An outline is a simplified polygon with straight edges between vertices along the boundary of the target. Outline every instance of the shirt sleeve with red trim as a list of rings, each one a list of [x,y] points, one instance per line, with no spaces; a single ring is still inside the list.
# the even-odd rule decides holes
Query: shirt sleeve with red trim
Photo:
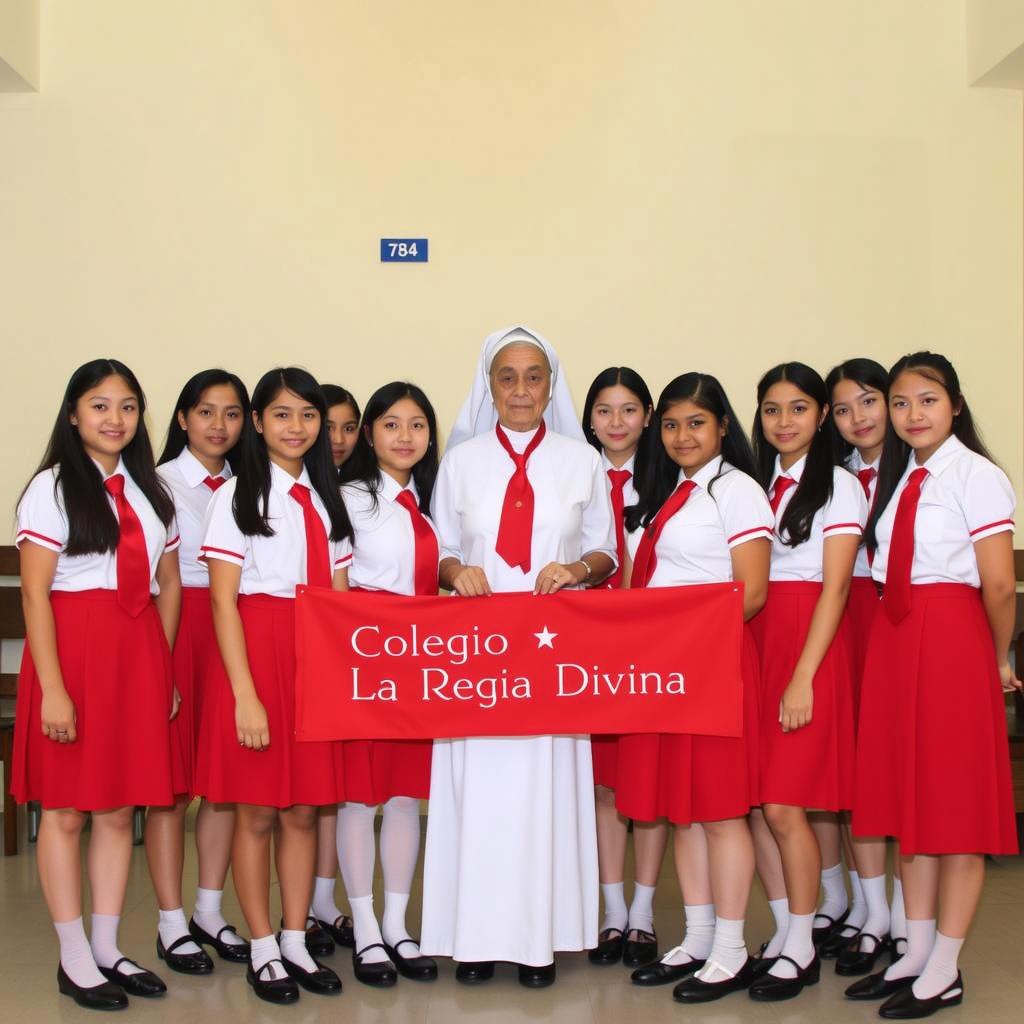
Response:
[[[982,456],[976,456],[972,461],[971,470],[967,477],[962,500],[967,527],[972,543],[1003,532],[1014,532],[1015,494],[1009,480],[1001,469]]]
[[[181,537],[175,516],[171,521],[167,528],[167,540],[164,547],[164,553],[168,553],[177,550],[181,545]]]
[[[331,542],[331,553],[333,570],[346,569],[350,567],[353,555],[352,543],[347,538],[341,539],[343,540]]]
[[[712,486],[711,493],[716,502],[725,533],[728,547],[732,549],[752,540],[762,539],[773,540],[774,517],[768,499],[760,485],[747,474],[733,468],[717,480]]]
[[[55,470],[51,469],[37,474],[30,483],[18,505],[16,547],[28,541],[60,554],[66,545],[69,534],[68,524],[59,490],[55,493]]]
[[[238,566],[243,566],[248,545],[248,540],[238,526],[235,520],[232,506],[236,480],[231,479],[216,492],[208,505],[204,521],[203,536],[199,554],[199,560],[205,562],[211,559],[226,561]]]
[[[862,536],[867,519],[868,505],[861,485],[855,476],[843,468],[835,467],[833,475],[833,495],[823,510],[823,538],[842,535]]]

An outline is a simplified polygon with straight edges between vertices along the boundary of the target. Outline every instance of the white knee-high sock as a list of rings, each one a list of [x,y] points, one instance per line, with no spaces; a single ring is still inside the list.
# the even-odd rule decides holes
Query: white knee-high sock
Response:
[[[655,886],[647,886],[637,882],[634,886],[633,898],[629,908],[628,921],[628,931],[636,929],[648,933],[654,933],[653,908],[653,901],[656,890]]]
[[[935,943],[936,931],[936,923],[934,919],[920,920],[908,919],[906,923],[907,929],[907,952],[884,972],[886,980],[895,980],[901,978],[919,976],[924,969]]]
[[[385,892],[409,894],[419,854],[421,829],[420,824],[419,801],[409,797],[393,797],[384,804],[380,840],[380,853]]]
[[[60,945],[60,962],[65,972],[73,983],[86,988],[91,988],[105,983],[107,979],[99,971],[85,932],[83,919],[79,917],[69,922],[54,922]]]
[[[965,940],[961,938],[951,938],[937,931],[931,953],[923,970],[912,986],[914,995],[920,999],[934,998],[951,986],[956,981],[958,974],[958,957]],[[958,993],[955,989],[949,993],[950,999]]]
[[[97,966],[111,969],[124,955],[118,947],[117,937],[120,915],[105,915],[93,913],[92,917],[91,936],[91,947]],[[122,963],[118,968],[119,973],[126,974],[140,973],[140,969],[128,963]]]
[[[604,905],[604,914],[599,931],[603,932],[611,928],[617,929],[624,932],[628,921],[628,912],[624,896],[624,883],[620,881],[613,883],[601,883],[601,892]]]

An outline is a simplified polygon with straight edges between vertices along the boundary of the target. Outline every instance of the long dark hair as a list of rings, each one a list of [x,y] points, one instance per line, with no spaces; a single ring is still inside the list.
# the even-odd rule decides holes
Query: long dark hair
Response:
[[[335,384],[321,384],[321,389],[324,395],[327,410],[338,405],[350,405],[353,409],[357,421],[361,415],[359,404],[352,393],[343,387]]]
[[[965,447],[991,461],[995,461],[982,440],[962,391],[958,375],[951,362],[943,355],[926,350],[906,355],[896,362],[889,371],[886,389],[887,396],[898,377],[905,372],[914,372],[941,386],[948,395],[954,411],[951,434],[957,437]],[[912,448],[896,434],[890,417],[880,463],[876,497],[865,533],[865,542],[870,549],[876,546],[876,529],[879,518],[892,498],[907,466]]]
[[[230,386],[234,388],[242,409],[242,419],[243,427],[250,417],[250,405],[247,389],[238,376],[223,369],[215,368],[201,371],[190,378],[182,388],[171,417],[163,450],[157,464],[164,464],[177,458],[188,444],[188,433],[178,422],[178,413],[185,415],[199,404],[205,391],[214,386]],[[238,447],[238,443],[225,456],[233,471],[237,469]]]
[[[888,374],[881,364],[869,358],[853,358],[843,362],[832,368],[825,379],[826,389],[831,405],[835,387],[842,381],[848,380],[852,381],[862,388],[879,391],[884,399],[888,382]],[[836,425],[833,408],[827,420],[833,455],[834,465],[845,466],[855,447],[844,438]]]
[[[591,426],[591,416],[598,394],[607,387],[622,386],[635,395],[644,410],[645,415],[653,408],[654,402],[648,386],[642,376],[631,367],[607,367],[595,377],[586,395],[581,422],[585,438],[600,454],[602,445]],[[648,435],[654,432],[649,424],[642,432],[634,458],[633,483],[638,490],[647,473],[648,465],[648,448],[645,442]]]
[[[407,397],[418,406],[426,419],[430,436],[426,453],[412,469],[412,478],[415,484],[421,511],[427,515],[438,468],[438,455],[436,417],[434,409],[426,395],[418,386],[409,382],[395,381],[378,388],[368,400],[362,417],[358,439],[350,457],[341,468],[341,481],[362,484],[369,493],[373,507],[377,507],[381,476],[375,452],[370,443],[373,424],[384,415],[397,402]]]
[[[778,532],[788,546],[795,547],[807,541],[810,536],[814,515],[830,500],[833,490],[833,466],[830,436],[820,427],[813,437],[802,476],[778,525]],[[758,478],[766,493],[771,484],[777,452],[764,433],[761,421],[761,405],[769,389],[777,383],[788,382],[818,404],[820,413],[829,407],[829,393],[822,378],[814,369],[800,362],[789,362],[775,366],[764,374],[757,386],[757,410],[752,431],[753,448]]]
[[[325,399],[318,383],[306,370],[294,367],[279,368],[269,371],[260,378],[252,395],[252,412],[262,418],[266,410],[283,390],[290,391],[318,410],[321,418],[320,432],[315,442],[305,454],[303,461],[313,487],[323,502],[331,523],[330,538],[335,541],[353,537],[351,524],[339,491],[337,477],[333,464],[327,428]],[[251,416],[243,431],[238,447],[240,451],[239,468],[233,506],[235,521],[244,535],[272,537],[274,532],[268,521],[268,502],[271,485],[271,466],[264,435],[254,428]]]
[[[156,474],[152,448],[145,421],[146,400],[136,375],[122,362],[110,358],[93,360],[79,367],[72,375],[67,385],[45,453],[36,473],[57,467],[55,478],[55,497],[61,490],[68,523],[68,540],[64,553],[73,556],[116,551],[119,538],[119,527],[116,515],[110,504],[101,472],[86,452],[77,428],[70,422],[79,399],[109,376],[120,376],[138,399],[139,415],[135,435],[120,453],[124,466],[163,524],[169,526],[174,516],[173,500]]]
[[[669,409],[680,402],[689,401],[716,418],[727,429],[720,448],[723,462],[756,478],[755,464],[750,444],[740,425],[721,383],[713,375],[696,372],[690,372],[674,378],[664,389],[659,397],[644,444],[646,450],[648,471],[640,483],[638,504],[625,509],[626,528],[631,531],[650,524],[677,485],[680,468],[669,456],[661,439],[661,424]],[[723,469],[709,482],[707,490],[713,497],[713,486],[723,473]]]

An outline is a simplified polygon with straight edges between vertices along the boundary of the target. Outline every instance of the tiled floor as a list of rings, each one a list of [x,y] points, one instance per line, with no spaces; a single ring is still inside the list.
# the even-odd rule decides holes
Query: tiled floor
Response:
[[[141,848],[135,856],[121,935],[122,951],[158,971],[169,984],[169,994],[160,1000],[133,1000],[129,1013],[149,1022],[226,1020],[297,1022],[339,1015],[348,1022],[435,1024],[466,1016],[481,1024],[556,1020],[561,1024],[607,1024],[691,1020],[708,1024],[736,1024],[743,1021],[844,1024],[877,1020],[874,1004],[849,1003],[841,997],[845,983],[826,965],[821,983],[790,1003],[754,1004],[742,993],[707,1006],[685,1009],[672,1002],[669,988],[643,989],[630,986],[625,968],[591,968],[583,954],[561,955],[558,960],[559,978],[554,988],[533,992],[518,987],[512,967],[500,966],[494,983],[474,989],[455,984],[452,965],[442,961],[440,980],[430,985],[401,980],[396,988],[380,992],[355,982],[346,950],[326,960],[343,977],[344,994],[333,999],[304,994],[296,1007],[274,1008],[255,999],[244,981],[244,968],[218,961],[214,975],[201,980],[168,972],[155,957],[155,908]],[[40,894],[33,847],[0,861],[0,1014],[5,1022],[40,1022],[96,1019],[57,993],[54,977],[58,946]],[[1024,972],[1020,967],[1024,933],[1024,858],[1005,858],[990,867],[982,908],[962,960],[966,990],[964,1006],[942,1013],[944,1023],[975,1022],[1017,1024],[1024,1018]],[[669,860],[657,896],[657,922],[664,948],[678,942],[681,916],[678,891]],[[754,948],[768,933],[769,914],[761,893],[755,891],[747,928],[748,943]],[[195,892],[194,852],[186,865],[186,886]],[[243,923],[232,895],[227,898],[229,920]],[[418,909],[418,890],[411,904]]]

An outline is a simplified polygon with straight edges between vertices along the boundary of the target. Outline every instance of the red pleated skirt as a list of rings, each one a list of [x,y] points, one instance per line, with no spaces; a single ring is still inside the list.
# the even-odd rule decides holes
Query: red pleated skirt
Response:
[[[850,593],[846,611],[852,660],[852,688],[855,728],[859,710],[860,696],[867,648],[871,627],[876,613],[880,607],[880,602],[878,586],[871,577],[854,576],[851,581]]]
[[[615,790],[618,758],[618,741],[620,737],[616,734],[591,735],[592,762],[595,785],[600,785]]]
[[[883,611],[876,616],[869,643],[860,713],[853,825],[855,834],[869,836],[892,835],[899,839],[902,855],[971,853],[1014,854],[1018,851],[1004,702],[990,629],[979,590],[963,584],[913,585],[911,612],[895,626]]]
[[[665,817],[675,824],[722,820],[744,816],[757,801],[757,751],[759,715],[757,650],[750,629],[744,628],[741,661],[743,683],[744,737],[731,737],[679,734],[628,734],[617,736],[611,755],[605,750],[603,784],[615,791],[617,809],[625,816],[638,821],[652,821]]]
[[[247,594],[238,598],[250,669],[258,697],[267,712],[270,737],[270,747],[257,753],[240,745],[237,738],[234,695],[220,659],[213,663],[205,684],[210,692],[203,706],[195,778],[195,792],[215,803],[233,802],[282,808],[297,805],[324,806],[345,800],[339,744],[330,742],[299,742],[295,736],[295,679],[296,673],[294,599]]]
[[[220,659],[214,628],[208,588],[186,587],[182,591],[181,617],[172,654],[174,682],[181,699],[179,712],[171,724],[173,783],[175,795],[194,793],[194,769],[206,689],[203,681]]]
[[[346,800],[371,805],[380,805],[396,795],[428,800],[429,794],[433,740],[350,740],[341,742]]]
[[[784,734],[779,721],[779,704],[802,651],[822,586],[814,582],[770,582],[767,603],[751,624],[760,655],[761,683],[760,776],[760,801],[830,811],[849,809],[853,794],[854,730],[852,694],[852,666],[846,615],[841,621],[835,636],[814,678],[812,721],[801,729]]]
[[[39,801],[44,808],[73,808],[84,812],[136,805],[166,806],[173,802],[172,763],[169,720],[172,698],[171,656],[155,604],[151,603],[134,619],[120,607],[114,590],[93,590],[81,592],[52,591],[50,596],[56,627],[57,650],[65,687],[75,707],[77,740],[64,745],[44,737],[41,731],[41,687],[28,642],[25,646],[18,683],[11,791],[17,802]]]

